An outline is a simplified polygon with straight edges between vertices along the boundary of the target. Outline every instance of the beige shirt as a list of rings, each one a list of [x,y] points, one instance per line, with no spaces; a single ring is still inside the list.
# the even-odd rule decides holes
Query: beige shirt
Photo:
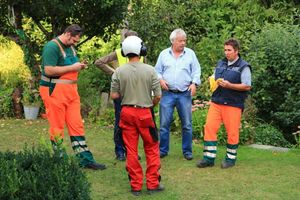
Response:
[[[132,63],[128,63],[119,68],[118,67],[112,77],[111,88],[111,92],[117,92],[120,94],[122,101],[121,105],[136,105],[144,107],[149,107],[153,106],[152,99],[152,91],[155,96],[161,96],[161,90],[158,78],[154,68],[152,66],[139,62],[134,62]]]
[[[118,62],[117,55],[115,51],[114,51],[109,54],[96,60],[94,63],[94,64],[106,74],[108,75],[112,75],[117,67],[118,67]]]
[[[95,61],[94,64],[106,74],[108,75],[112,75],[116,69],[117,68],[119,67],[118,59],[116,51],[113,51],[107,55],[100,58]],[[146,63],[146,59],[147,58],[143,57],[143,62]]]

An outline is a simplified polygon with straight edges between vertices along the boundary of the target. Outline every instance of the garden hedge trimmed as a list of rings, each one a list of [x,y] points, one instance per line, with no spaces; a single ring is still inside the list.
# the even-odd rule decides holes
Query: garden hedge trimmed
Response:
[[[30,149],[26,148],[20,152],[0,152],[0,199],[11,200],[16,200],[20,199],[25,200],[41,200],[45,199],[50,200],[69,200],[83,199],[87,200],[90,199],[90,186],[85,175],[78,165],[78,163],[74,158],[66,156],[61,158],[58,153],[52,153],[52,151],[48,149],[39,147]]]

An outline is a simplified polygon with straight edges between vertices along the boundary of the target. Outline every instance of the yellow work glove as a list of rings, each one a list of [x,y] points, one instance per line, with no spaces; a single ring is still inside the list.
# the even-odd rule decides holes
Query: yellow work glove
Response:
[[[224,80],[223,78],[218,78],[216,81],[214,77],[215,76],[210,76],[209,79],[210,85],[210,89],[213,93],[218,87],[218,82]]]

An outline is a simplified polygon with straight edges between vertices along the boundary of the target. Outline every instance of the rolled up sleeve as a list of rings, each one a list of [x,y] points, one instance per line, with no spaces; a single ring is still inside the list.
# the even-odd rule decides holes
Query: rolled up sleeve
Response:
[[[120,90],[120,81],[118,77],[118,71],[117,71],[113,73],[111,83],[111,89],[110,87],[111,92],[119,92]]]

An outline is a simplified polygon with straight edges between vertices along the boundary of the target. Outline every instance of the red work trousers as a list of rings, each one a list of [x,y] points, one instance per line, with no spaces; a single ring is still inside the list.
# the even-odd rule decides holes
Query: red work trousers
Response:
[[[49,91],[49,87],[44,86],[40,86],[40,95],[45,105],[47,118],[50,126],[49,133],[50,131],[50,139],[53,141],[63,138],[64,126],[66,124],[68,129],[69,135],[72,136],[84,136],[84,131],[83,124],[80,111],[80,99],[79,95],[77,91],[77,84],[56,83],[56,86],[50,96]],[[60,77],[60,79],[73,80],[77,80],[78,72],[70,72]]]
[[[126,164],[126,168],[129,174],[131,187],[132,190],[138,191],[142,189],[143,181],[143,170],[140,163],[138,159],[138,146],[139,136],[140,134],[143,141],[144,150],[146,157],[146,164],[147,168],[146,173],[146,185],[148,189],[154,189],[158,187],[160,174],[159,173],[160,166],[159,147],[159,142],[153,140],[150,134],[149,127],[154,127],[154,123],[152,117],[150,108],[138,108],[123,106],[121,112],[121,116],[119,125],[122,130],[123,139],[126,149],[127,157]]]
[[[233,145],[235,145],[239,143],[239,132],[241,117],[242,112],[241,108],[234,107],[230,106],[211,103],[207,116],[205,127],[205,131],[204,138],[205,141],[217,141],[217,133],[219,129],[222,121],[224,125],[227,133],[227,143]]]

